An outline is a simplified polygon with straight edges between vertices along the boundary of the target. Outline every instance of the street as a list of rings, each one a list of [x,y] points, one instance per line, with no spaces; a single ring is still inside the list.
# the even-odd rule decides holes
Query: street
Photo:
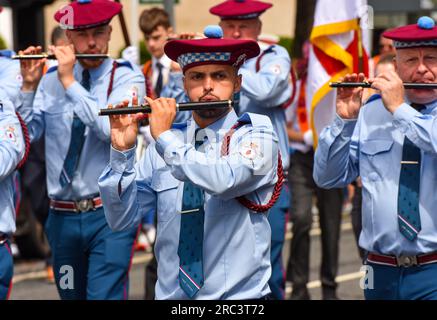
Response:
[[[349,215],[343,215],[342,229],[340,241],[340,252],[339,271],[337,279],[339,284],[338,289],[338,295],[339,299],[356,300],[363,299],[363,295],[362,290],[359,285],[359,281],[362,276],[360,272],[361,264],[356,246]],[[15,271],[14,282],[10,299],[15,300],[25,299],[36,300],[59,299],[55,285],[46,281],[45,261],[34,261],[30,262],[18,261],[15,266]],[[321,298],[321,290],[319,278],[320,261],[321,259],[320,231],[317,226],[317,221],[314,222],[311,234],[311,244],[310,281],[308,285],[311,298],[316,300]],[[144,290],[144,267],[146,263],[150,258],[150,254],[142,252],[137,252],[133,261],[130,276],[130,288],[129,299],[138,300],[143,298]],[[290,232],[287,232],[286,239],[286,243],[284,247],[284,260],[288,260],[289,243],[291,236]],[[291,292],[290,284],[287,282],[287,297],[289,297]]]

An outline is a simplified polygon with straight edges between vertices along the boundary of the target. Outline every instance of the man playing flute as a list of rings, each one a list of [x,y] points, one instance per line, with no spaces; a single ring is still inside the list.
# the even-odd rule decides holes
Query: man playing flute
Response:
[[[278,142],[269,117],[248,113],[238,117],[232,108],[208,109],[194,111],[192,119],[185,123],[172,126],[176,113],[176,104],[174,98],[147,99],[152,109],[149,119],[152,137],[157,141],[148,147],[142,160],[134,167],[134,162],[138,115],[111,116],[111,161],[98,180],[108,223],[114,230],[126,230],[137,224],[144,212],[154,208],[158,214],[157,234],[155,252],[158,263],[158,281],[156,287],[156,299],[265,299],[270,293],[268,282],[271,274],[270,257],[270,229],[266,214],[279,196],[282,180]],[[205,29],[205,39],[169,41],[165,47],[165,53],[173,60],[179,63],[184,73],[184,87],[190,100],[203,102],[232,99],[234,93],[240,90],[242,78],[238,74],[238,68],[248,59],[259,55],[259,46],[255,41],[222,39],[222,30],[217,25]]]
[[[387,71],[368,81],[381,93],[371,97],[363,107],[361,103],[362,88],[338,88],[336,107],[337,115],[332,124],[322,131],[315,157],[314,178],[318,185],[325,188],[343,187],[361,176],[363,190],[362,227],[359,244],[367,253],[367,275],[372,277],[364,287],[365,299],[437,299],[437,198],[436,194],[437,186],[437,91],[425,89],[404,89],[403,82],[437,83],[437,29],[433,20],[424,16],[415,24],[386,31],[383,36],[394,40],[396,51],[395,63],[396,71]],[[364,81],[364,74],[345,75],[344,82]]]
[[[22,93],[23,103],[19,110],[28,122],[32,139],[36,140],[44,134],[46,149],[47,182],[51,208],[45,227],[53,256],[53,267],[58,291],[62,299],[128,299],[128,275],[134,241],[138,229],[133,225],[122,232],[113,232],[106,222],[97,184],[98,177],[109,160],[110,142],[110,127],[108,118],[97,116],[100,106],[130,98],[133,90],[138,90],[138,94],[144,94],[144,78],[140,70],[126,61],[109,59],[99,60],[80,60],[76,63],[75,53],[107,53],[111,32],[110,20],[120,12],[122,5],[108,0],[79,0],[71,3],[57,12],[54,17],[66,30],[67,37],[71,45],[51,48],[58,61],[59,66],[49,69],[40,82],[43,60],[22,61],[23,84]],[[29,47],[23,54],[39,53],[40,48]]]

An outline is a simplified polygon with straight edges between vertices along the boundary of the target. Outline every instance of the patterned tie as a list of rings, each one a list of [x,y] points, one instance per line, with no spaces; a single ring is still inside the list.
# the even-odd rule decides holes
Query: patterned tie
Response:
[[[413,241],[417,236],[421,229],[421,225],[419,207],[420,181],[421,155],[420,149],[417,147],[405,136],[403,146],[401,168],[399,183],[398,200],[398,222],[400,231],[408,240]],[[419,111],[425,107],[417,105],[418,106],[413,106]]]
[[[158,69],[158,74],[157,81],[155,87],[155,92],[157,97],[161,97],[160,96],[162,90],[163,84],[163,76],[162,72],[163,66],[159,61],[158,63],[157,61],[156,66]]]
[[[191,300],[204,284],[203,265],[203,244],[204,222],[204,194],[202,189],[189,182],[184,182],[183,197],[178,254],[180,260],[179,273],[179,285]],[[203,141],[196,141],[195,145],[196,151]]]
[[[84,133],[86,127],[80,119],[76,114],[74,114],[71,135],[71,139],[68,151],[59,180],[62,187],[64,187],[72,182],[73,176],[78,164],[78,163],[85,138]],[[88,70],[84,68],[82,75],[82,80],[81,84],[88,92],[90,89],[90,74]]]

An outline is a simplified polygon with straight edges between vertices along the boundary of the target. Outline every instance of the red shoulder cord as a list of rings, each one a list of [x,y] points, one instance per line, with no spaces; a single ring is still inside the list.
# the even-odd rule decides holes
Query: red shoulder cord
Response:
[[[278,162],[277,173],[278,179],[274,187],[273,193],[271,198],[266,205],[262,205],[258,204],[249,200],[245,196],[241,196],[236,198],[239,203],[250,210],[258,212],[265,212],[272,208],[278,199],[279,198],[284,180],[282,161],[280,153],[278,151]],[[225,134],[221,150],[221,155],[225,156],[229,154],[229,147],[232,135],[234,134],[237,129],[245,123],[239,121]]]
[[[23,134],[25,145],[25,151],[24,155],[22,159],[18,164],[16,168],[17,170],[21,168],[25,163],[27,160],[29,154],[30,148],[30,139],[28,129],[24,121],[18,112],[16,112],[16,115],[20,123]]]
[[[114,80],[115,72],[118,66],[118,65],[117,61],[114,60],[113,62],[113,66],[111,71],[110,80],[107,92],[107,97],[108,99],[113,89],[113,84]]]

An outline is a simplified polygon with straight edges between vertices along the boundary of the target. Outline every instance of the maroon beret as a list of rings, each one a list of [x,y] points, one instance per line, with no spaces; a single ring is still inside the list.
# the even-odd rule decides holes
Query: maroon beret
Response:
[[[257,18],[264,12],[268,9],[274,5],[272,4],[255,0],[228,0],[210,8],[210,13],[219,16],[222,20],[229,19],[234,19],[239,20]]]
[[[231,65],[238,68],[248,59],[258,56],[260,51],[258,43],[252,40],[245,40],[223,39],[223,32],[219,26],[207,26],[204,31],[206,38],[202,39],[184,40],[173,40],[168,42],[165,46],[164,50],[166,55],[171,59],[179,63],[184,72],[189,68],[200,65],[213,64],[218,64]]]
[[[428,46],[437,46],[437,28],[433,19],[429,17],[424,16],[424,17],[419,18],[417,23],[388,30],[383,33],[383,37],[394,40],[394,45],[397,49],[417,47]]]
[[[112,18],[120,12],[122,8],[122,4],[108,0],[77,0],[68,5],[65,6],[56,12],[54,16],[55,20],[60,23],[62,27],[69,29],[82,29],[91,28],[106,24],[110,22]]]

